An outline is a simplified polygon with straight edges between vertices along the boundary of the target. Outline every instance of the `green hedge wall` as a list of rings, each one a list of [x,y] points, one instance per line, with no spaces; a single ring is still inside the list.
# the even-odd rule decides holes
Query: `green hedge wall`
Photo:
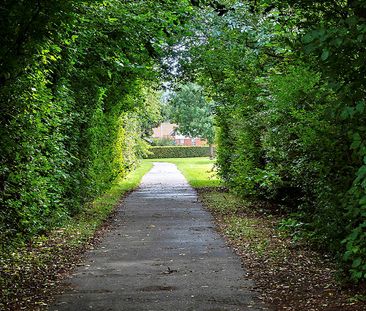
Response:
[[[14,1],[6,0],[1,2],[1,18],[4,10],[6,17],[1,19],[0,36],[4,43],[0,45],[0,250],[0,257],[7,251],[39,234],[45,234],[54,227],[62,226],[64,221],[80,212],[89,202],[109,188],[117,176],[123,176],[135,167],[148,146],[142,137],[146,135],[152,124],[158,123],[160,115],[155,86],[159,80],[159,72],[151,43],[164,41],[163,29],[168,28],[179,20],[178,11],[186,16],[186,1],[175,1],[168,4],[164,1],[147,1],[135,2],[114,0],[104,1]],[[178,4],[184,6],[178,10]]]
[[[187,146],[159,146],[157,147],[152,147],[148,150],[152,153],[147,156],[147,158],[151,159],[156,158],[180,158],[197,157],[201,157],[210,156],[210,152],[209,147]]]
[[[258,16],[246,6],[241,6],[219,19],[213,19],[205,26],[208,30],[206,44],[198,45],[189,51],[189,66],[184,67],[187,72],[195,72],[199,82],[216,103],[215,114],[217,153],[216,166],[221,180],[232,190],[243,196],[254,196],[260,199],[266,198],[278,204],[283,212],[287,212],[286,226],[296,240],[309,240],[322,251],[331,251],[354,281],[366,282],[366,75],[366,63],[361,60],[366,58],[366,37],[362,33],[366,29],[365,10],[365,1],[359,0],[352,1],[352,6],[339,2],[338,13],[346,9],[348,14],[341,18],[337,13],[326,14],[330,1],[281,1],[272,1],[274,10],[264,6],[265,1],[258,1]],[[283,16],[272,14],[276,11],[296,10],[296,14]],[[243,31],[245,25],[259,22],[260,26],[256,30]],[[260,46],[249,44],[243,46],[243,42],[261,42]],[[233,21],[241,26],[228,27]],[[289,27],[297,30],[289,35]],[[321,13],[322,22],[317,25]]]

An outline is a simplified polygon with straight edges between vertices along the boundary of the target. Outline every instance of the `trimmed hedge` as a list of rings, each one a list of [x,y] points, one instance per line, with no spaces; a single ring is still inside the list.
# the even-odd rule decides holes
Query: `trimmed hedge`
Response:
[[[207,156],[208,158],[210,155],[210,151],[209,147],[191,146],[159,146],[155,147],[152,147],[149,149],[150,153],[146,158],[152,159],[157,158],[178,158],[199,157],[203,157]]]

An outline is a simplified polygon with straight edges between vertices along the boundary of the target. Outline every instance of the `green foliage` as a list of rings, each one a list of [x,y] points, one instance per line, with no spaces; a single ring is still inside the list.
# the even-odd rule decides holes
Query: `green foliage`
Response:
[[[210,147],[190,146],[160,146],[158,147],[149,147],[149,154],[145,157],[150,159],[169,158],[182,158],[199,157],[210,156]]]
[[[180,69],[186,78],[196,81],[208,91],[217,105],[215,123],[218,128],[217,143],[217,163],[219,175],[231,189],[243,196],[265,197],[275,202],[291,215],[289,226],[301,224],[296,230],[296,236],[302,235],[310,239],[318,248],[333,252],[339,258],[343,258],[343,264],[355,281],[365,280],[366,254],[365,206],[366,182],[365,158],[366,154],[365,101],[366,88],[365,71],[365,45],[366,14],[364,1],[322,2],[309,0],[273,1],[264,0],[252,2],[233,1],[225,2],[226,10],[218,12],[214,7],[202,5],[190,25],[190,36],[182,39],[186,48],[179,54],[182,60]]]
[[[206,99],[203,93],[203,88],[196,84],[192,83],[189,83],[184,85],[179,86],[178,90],[173,93],[170,98],[170,112],[169,116],[170,120],[178,125],[178,132],[189,137],[199,137],[207,140],[212,145],[214,138],[213,115],[213,104]]]
[[[325,84],[321,84],[319,75],[298,63],[294,68],[289,68],[287,74],[271,76],[268,83],[273,99],[267,103],[268,111],[264,120],[266,128],[261,138],[263,151],[268,160],[264,167],[265,171],[274,174],[278,179],[267,188],[270,195],[281,202],[285,200],[288,207],[295,211],[300,211],[300,220],[308,224],[307,230],[311,231],[315,242],[320,246],[327,244],[335,251],[339,249],[339,242],[344,234],[344,216],[345,211],[342,207],[342,193],[352,184],[352,179],[344,165],[347,160],[348,151],[346,147],[349,138],[345,135],[343,126],[337,122],[332,111],[333,107],[337,105],[337,99],[333,93]]]
[[[58,225],[71,216],[80,212],[85,203],[107,189],[116,176],[125,174],[136,166],[139,157],[147,153],[147,145],[143,137],[149,135],[151,128],[162,120],[156,83],[163,68],[198,84],[185,84],[172,100],[179,112],[174,115],[183,133],[205,137],[212,143],[212,108],[201,90],[215,102],[215,125],[218,129],[217,172],[228,186],[241,195],[266,197],[276,202],[295,217],[294,221],[303,224],[301,229],[320,248],[330,250],[339,256],[355,281],[366,280],[366,122],[365,105],[366,83],[366,8],[363,0],[336,1],[294,0],[226,1],[214,3],[210,1],[76,1],[16,1],[4,0],[0,10],[0,34],[3,43],[0,47],[0,245],[8,240],[21,241]],[[174,149],[174,156],[190,156],[191,148],[159,148],[160,155]],[[168,52],[159,65],[156,60]]]
[[[148,135],[152,127],[160,121],[159,94],[156,90],[159,73],[157,58],[167,38],[189,15],[189,5],[184,1],[141,1],[137,2],[112,0],[104,1],[6,1],[1,4],[0,34],[4,42],[0,47],[0,149],[0,246],[23,241],[59,225],[72,216],[81,212],[85,204],[110,187],[113,180],[118,176],[124,176],[137,165],[139,159],[147,152],[148,146],[143,137]]]
[[[137,169],[126,176],[120,175],[113,183],[110,189],[94,200],[84,208],[82,212],[75,217],[67,220],[58,228],[47,233],[47,235],[41,235],[33,238],[31,246],[27,245],[14,249],[9,252],[1,253],[0,263],[2,268],[0,271],[0,306],[1,310],[15,310],[20,308],[35,309],[39,308],[40,299],[44,299],[54,289],[50,283],[57,279],[57,274],[66,267],[75,264],[75,259],[80,252],[91,240],[95,232],[108,217],[120,200],[121,196],[134,189],[138,186],[142,178],[152,167],[152,163],[144,163]],[[29,290],[30,286],[32,289],[32,296],[30,296]]]
[[[151,145],[154,146],[174,146],[175,144],[175,140],[168,138],[153,138],[151,142]]]

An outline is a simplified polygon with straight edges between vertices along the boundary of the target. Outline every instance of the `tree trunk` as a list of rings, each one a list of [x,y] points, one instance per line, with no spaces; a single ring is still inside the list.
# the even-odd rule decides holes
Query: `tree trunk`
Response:
[[[210,155],[210,159],[213,159],[214,157],[214,148],[213,144],[209,144]]]

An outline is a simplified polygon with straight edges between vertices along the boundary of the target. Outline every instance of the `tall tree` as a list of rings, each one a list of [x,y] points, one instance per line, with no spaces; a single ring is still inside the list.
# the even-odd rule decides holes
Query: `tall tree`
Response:
[[[213,123],[213,102],[208,100],[204,94],[202,87],[194,83],[188,83],[184,85],[181,85],[177,91],[172,94],[170,102],[171,106],[170,115],[170,120],[178,124],[178,130],[181,134],[193,137],[199,137],[207,140],[210,146],[210,156],[213,157],[214,128]]]

